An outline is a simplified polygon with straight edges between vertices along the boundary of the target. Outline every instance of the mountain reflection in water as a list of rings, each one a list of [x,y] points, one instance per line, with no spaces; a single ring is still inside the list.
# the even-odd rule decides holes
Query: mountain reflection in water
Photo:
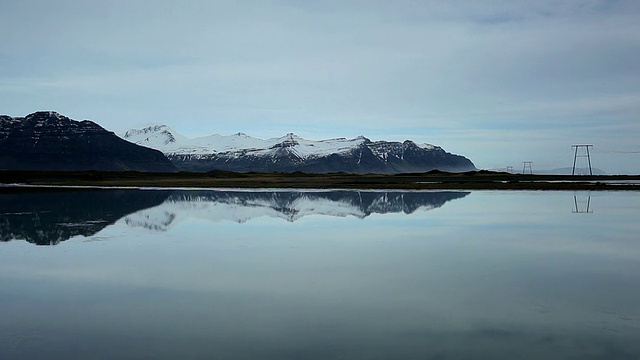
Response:
[[[13,240],[25,240],[36,245],[55,245],[72,237],[79,235],[87,237],[93,235],[127,215],[140,210],[160,205],[172,193],[168,191],[101,190],[79,190],[73,191],[59,190],[39,191],[0,194],[0,241],[5,242]]]
[[[12,194],[0,194],[0,241],[23,240],[39,245],[54,245],[78,235],[92,236],[123,217],[126,224],[133,227],[142,227],[155,231],[165,231],[177,217],[198,217],[214,221],[225,220],[242,223],[254,218],[264,216],[280,218],[292,222],[309,215],[352,216],[363,219],[372,214],[406,213],[410,214],[418,210],[427,210],[439,208],[449,201],[467,196],[470,192],[450,191],[435,192],[369,191],[192,191],[148,190],[84,190],[80,191],[43,191]]]
[[[24,194],[0,195],[2,238],[54,243],[81,233],[58,246],[38,247],[19,240],[0,244],[0,360],[105,359],[483,359],[640,359],[640,223],[640,192],[506,191],[443,192],[345,191],[51,191],[11,190]]]

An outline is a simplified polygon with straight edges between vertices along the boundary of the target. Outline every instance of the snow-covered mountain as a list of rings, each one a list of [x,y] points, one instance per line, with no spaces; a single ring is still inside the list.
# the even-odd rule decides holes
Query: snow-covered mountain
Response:
[[[377,191],[208,191],[177,191],[169,196],[161,205],[136,212],[125,217],[124,221],[128,226],[145,228],[154,231],[165,231],[178,222],[194,218],[212,221],[230,221],[241,223],[260,217],[278,218],[293,222],[306,216],[317,215],[340,217],[355,217],[363,219],[373,214],[401,213],[410,214],[420,210],[424,211],[439,208],[449,201],[467,196],[470,192],[450,191],[427,192]]]
[[[279,138],[263,139],[255,138],[242,133],[226,136],[217,134],[191,139],[184,136],[165,125],[157,125],[137,130],[129,130],[122,137],[127,140],[137,144],[160,150],[165,153],[180,155],[206,155],[223,153],[230,154],[237,154],[243,152],[251,152],[257,155],[272,155],[280,148],[290,148],[291,152],[301,158],[316,157],[346,152],[369,140],[361,136],[350,140],[342,138],[319,141],[305,140],[291,133]]]
[[[276,171],[286,172],[301,171],[321,173],[327,172],[378,173],[422,172],[437,169],[447,171],[466,171],[475,169],[473,163],[465,157],[448,153],[440,147],[428,144],[417,144],[409,140],[401,142],[372,141],[363,136],[352,139],[339,138],[317,141],[304,139],[292,133],[277,138],[265,139],[256,138],[240,133],[228,136],[220,135],[213,135],[192,139],[184,136],[165,125],[156,125],[140,129],[131,129],[121,136],[127,141],[162,151],[179,169],[197,171],[223,170],[244,172],[255,171],[271,172]]]

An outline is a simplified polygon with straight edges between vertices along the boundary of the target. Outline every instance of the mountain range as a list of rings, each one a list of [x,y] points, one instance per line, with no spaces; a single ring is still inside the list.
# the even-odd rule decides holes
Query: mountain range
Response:
[[[54,111],[39,111],[23,117],[0,116],[0,170],[32,170],[69,171],[86,170],[160,172],[189,171],[205,172],[218,170],[236,172],[296,172],[321,173],[340,172],[361,174],[368,173],[384,174],[426,172],[433,170],[456,172],[475,170],[474,164],[464,156],[451,154],[440,147],[428,144],[417,144],[409,140],[402,142],[374,141],[362,136],[351,139],[340,138],[316,141],[304,139],[292,133],[277,138],[259,139],[240,133],[228,136],[214,135],[191,139],[184,136],[164,125],[129,130],[120,137],[89,120],[75,121]]]
[[[178,169],[188,171],[203,171],[220,170],[238,172],[289,172],[300,171],[314,173],[343,172],[350,173],[398,173],[427,172],[435,169],[444,171],[459,172],[475,170],[474,164],[466,157],[449,153],[440,147],[428,144],[417,144],[409,140],[402,142],[372,141],[362,135],[352,139],[340,138],[316,141],[304,139],[292,133],[277,138],[265,139],[254,138],[243,133],[226,136],[217,134],[193,139],[185,137],[166,125],[155,125],[140,129],[132,129],[122,135],[123,139],[145,146],[162,151]]]
[[[76,121],[55,112],[43,111],[33,113],[23,117],[0,116],[0,170],[45,170],[62,171],[85,170],[120,171],[170,172],[177,171],[173,164],[159,151],[131,143],[122,139],[90,120]]]
[[[565,175],[570,175],[574,173],[577,175],[586,175],[590,174],[590,171],[594,175],[606,175],[606,172],[600,169],[596,168],[592,168],[591,170],[587,167],[576,167],[575,170],[571,167],[562,167],[564,168],[559,168],[548,170],[541,170],[535,172],[542,174]]]

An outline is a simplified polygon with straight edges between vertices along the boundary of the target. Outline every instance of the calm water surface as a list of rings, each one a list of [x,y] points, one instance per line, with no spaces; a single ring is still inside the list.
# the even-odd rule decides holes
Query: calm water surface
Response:
[[[308,191],[304,192],[180,191],[85,191],[42,191],[0,196],[0,359],[516,359],[640,359],[640,192],[408,192]]]

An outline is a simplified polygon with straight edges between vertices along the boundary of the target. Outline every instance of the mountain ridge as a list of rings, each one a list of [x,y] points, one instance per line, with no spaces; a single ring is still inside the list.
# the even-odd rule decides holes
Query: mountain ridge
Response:
[[[262,139],[249,136],[244,133],[237,133],[233,135],[223,135],[215,134],[192,139],[182,135],[166,125],[154,125],[139,129],[131,129],[121,135],[123,139],[162,151],[179,169],[190,171],[204,171],[219,170],[241,172],[261,171],[268,172],[286,172],[303,171],[315,173],[337,172],[358,173],[387,173],[420,172],[439,170],[459,172],[463,171],[476,170],[472,162],[463,156],[449,153],[439,146],[428,144],[417,144],[409,139],[402,142],[372,141],[363,135],[352,139],[338,138],[322,140],[308,140],[291,133],[276,138]]]
[[[89,120],[77,121],[53,111],[38,111],[22,117],[0,116],[0,169],[9,170],[59,170],[63,171],[80,170],[172,172],[177,170],[168,159],[159,151],[133,144],[122,139],[112,132]]]

